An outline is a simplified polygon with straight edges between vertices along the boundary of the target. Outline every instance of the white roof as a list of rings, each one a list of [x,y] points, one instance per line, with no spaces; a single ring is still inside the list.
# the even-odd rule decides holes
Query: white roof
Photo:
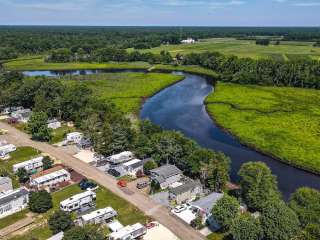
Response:
[[[95,219],[97,217],[102,216],[109,213],[115,212],[115,210],[111,207],[105,207],[107,208],[99,209],[90,213],[86,214],[80,217],[85,221],[88,221],[92,219]]]
[[[107,224],[108,228],[113,232],[117,232],[118,231],[124,227],[118,220],[114,220],[113,222]]]
[[[68,137],[76,136],[81,135],[83,134],[79,132],[70,132],[72,133],[68,133],[67,136]]]
[[[42,162],[43,158],[43,156],[39,156],[39,157],[34,158],[27,161],[26,161],[19,163],[13,165],[14,170],[16,168],[22,168],[30,164],[41,162]]]
[[[12,148],[16,148],[16,146],[12,144],[6,144],[8,145],[4,145],[0,146],[0,151],[3,150],[9,149]]]
[[[55,235],[47,239],[48,240],[62,240],[64,236],[64,233],[62,232],[60,232]]]
[[[121,229],[116,232],[111,233],[110,236],[111,236],[115,239],[122,238],[126,236],[131,234],[133,232],[142,228],[144,228],[143,224],[137,223],[133,225],[129,225]]]
[[[95,195],[95,193],[91,191],[88,191],[74,195],[71,197],[60,202],[61,205],[65,205],[69,204],[73,202],[79,201],[80,199],[84,198],[93,194]]]
[[[130,161],[123,164],[123,165],[128,167],[129,166],[135,164],[139,162],[141,162],[141,160],[137,159],[132,159],[134,160],[130,160]]]
[[[108,158],[108,160],[115,163],[119,163],[130,160],[133,156],[133,153],[129,151],[125,151],[118,154],[114,155],[113,155]]]
[[[41,176],[37,178],[36,178],[32,180],[38,184],[42,184],[44,182],[52,180],[50,179],[58,178],[64,175],[70,175],[69,172],[64,169],[60,169],[60,170],[47,174],[43,176]]]

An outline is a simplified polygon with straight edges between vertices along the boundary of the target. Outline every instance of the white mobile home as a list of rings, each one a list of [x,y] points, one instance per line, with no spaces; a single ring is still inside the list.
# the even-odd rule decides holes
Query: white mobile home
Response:
[[[27,123],[29,120],[32,114],[32,113],[31,109],[20,109],[22,110],[18,110],[11,113],[11,117],[16,119],[20,122]]]
[[[143,171],[143,161],[142,161],[138,159],[134,159],[130,161],[122,164],[123,167],[126,173],[131,176],[135,177],[138,171]]]
[[[56,119],[50,119],[49,121],[48,119],[48,123],[47,127],[51,129],[57,129],[61,127],[61,122]]]
[[[68,142],[79,143],[81,140],[83,136],[83,134],[79,132],[71,132],[73,133],[68,133],[66,137],[66,139]]]
[[[49,187],[56,185],[63,182],[70,181],[71,177],[70,173],[60,166],[56,167],[52,168],[35,174],[30,177],[30,185],[39,188],[37,189],[50,186]]]
[[[31,172],[36,171],[40,169],[42,169],[43,165],[43,156],[39,156],[39,157],[34,158],[27,161],[26,161],[16,164],[13,165],[13,172],[16,173],[20,168],[24,168],[26,171],[30,173]]]
[[[105,207],[107,208],[99,209],[88,214],[82,215],[77,221],[78,225],[82,226],[88,224],[100,224],[105,223],[111,220],[116,216],[117,216],[117,212],[111,207]]]
[[[81,209],[83,207],[89,206],[93,206],[96,199],[96,193],[95,193],[91,191],[88,191],[81,193],[73,196],[60,202],[60,208],[61,210],[66,212],[70,212]]]
[[[1,195],[0,196],[0,219],[20,211],[26,208],[28,204],[29,200],[29,191],[25,188],[24,187],[11,191],[9,191]]]
[[[113,155],[107,158],[108,162],[110,162],[110,163],[115,165],[130,161],[131,160],[134,158],[134,154],[133,153],[129,151],[125,151],[115,155]]]
[[[133,225],[129,225],[121,229],[116,232],[111,233],[109,236],[109,240],[130,240],[138,238],[144,235],[147,231],[146,227],[139,223],[137,223]]]
[[[6,154],[10,154],[8,153],[16,151],[16,146],[12,144],[6,144],[8,145],[4,145],[0,146],[0,152],[2,152]]]

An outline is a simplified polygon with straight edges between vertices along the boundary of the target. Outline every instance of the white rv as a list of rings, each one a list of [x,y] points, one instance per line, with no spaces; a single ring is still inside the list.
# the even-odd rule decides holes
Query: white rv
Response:
[[[13,165],[13,172],[16,173],[20,168],[24,168],[27,172],[30,172],[41,169],[43,165],[43,156],[39,156],[39,157],[31,159],[31,160],[26,161],[16,164]]]
[[[131,160],[134,158],[134,154],[133,153],[129,151],[124,151],[126,152],[122,152],[118,154],[110,156],[107,160],[112,164],[117,165],[115,164],[119,164],[130,161]]]
[[[4,158],[9,156],[8,154],[12,152],[16,151],[16,146],[12,144],[6,144],[8,145],[4,145],[0,146],[0,158]]]
[[[81,216],[77,221],[78,225],[82,226],[86,224],[100,224],[105,223],[111,220],[116,216],[117,216],[117,212],[111,207],[105,207],[107,208],[99,209],[97,210],[87,214]]]
[[[51,129],[57,129],[61,127],[61,122],[56,119],[51,119],[46,123],[48,123],[47,127]]]
[[[67,142],[71,142],[76,143],[76,144],[80,142],[83,136],[83,134],[79,132],[71,132],[73,133],[68,133],[66,137]]]
[[[89,190],[89,191],[84,192],[73,196],[60,202],[60,208],[61,210],[66,212],[70,212],[81,209],[83,207],[89,206],[93,206],[96,199],[96,193],[93,192]]]
[[[109,240],[130,240],[138,238],[144,235],[147,231],[146,227],[139,223],[137,223],[133,225],[129,225],[121,229],[116,232],[112,232],[109,236]]]

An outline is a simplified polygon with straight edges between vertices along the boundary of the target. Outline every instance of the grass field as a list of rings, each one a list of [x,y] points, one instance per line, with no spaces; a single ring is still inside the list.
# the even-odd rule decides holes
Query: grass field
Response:
[[[228,130],[240,139],[243,143],[254,146],[258,149],[275,156],[292,165],[318,173],[320,173],[320,95],[318,90],[307,89],[272,87],[266,87],[245,85],[239,85],[219,82],[214,92],[206,99],[208,111],[221,126]]]
[[[207,51],[213,51],[220,52],[227,55],[235,55],[241,57],[248,57],[257,59],[260,58],[271,58],[279,60],[287,60],[289,55],[292,60],[295,55],[306,58],[320,59],[320,47],[312,47],[313,43],[309,42],[281,42],[280,45],[272,45],[266,46],[256,45],[255,41],[249,40],[238,40],[231,38],[216,38],[214,39],[210,39],[202,40],[195,44],[166,45],[154,48],[150,50],[142,50],[146,52],[150,51],[154,53],[159,53],[163,50],[169,51],[174,57],[177,53],[184,54],[194,52],[199,53]]]
[[[154,94],[163,88],[184,78],[178,75],[158,73],[104,73],[100,74],[72,76],[70,81],[70,76],[64,78],[68,84],[76,83],[74,81],[81,81],[81,83],[86,85],[93,90],[93,94],[102,99],[106,100],[110,100],[116,104],[124,113],[138,113],[142,100]]]

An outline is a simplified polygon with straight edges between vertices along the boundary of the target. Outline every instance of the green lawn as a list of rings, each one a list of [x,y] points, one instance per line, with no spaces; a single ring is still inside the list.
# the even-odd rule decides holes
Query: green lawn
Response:
[[[309,42],[281,42],[280,45],[272,45],[266,46],[256,45],[255,41],[249,40],[238,40],[231,38],[216,38],[214,39],[206,39],[194,44],[165,45],[151,49],[152,52],[159,53],[163,50],[169,51],[174,57],[177,53],[184,54],[194,52],[214,51],[229,55],[235,55],[240,57],[261,58],[266,58],[287,59],[287,54],[303,56],[307,58],[309,56],[315,59],[320,59],[320,47],[312,47],[313,43]],[[143,50],[143,51],[147,52],[151,50]]]
[[[50,141],[51,144],[57,143],[63,141],[67,133],[69,133],[75,131],[75,128],[69,127],[66,125],[62,125],[61,127],[57,129],[53,129],[52,132],[52,139]]]
[[[81,81],[81,83],[86,85],[93,90],[93,94],[100,98],[114,102],[124,113],[137,113],[143,100],[159,91],[165,87],[184,78],[177,75],[158,73],[102,73],[100,74],[72,76],[70,81],[70,76],[65,77],[66,82],[70,84],[75,83],[75,81]]]
[[[13,165],[24,161],[29,160],[34,157],[40,154],[41,153],[37,150],[31,147],[18,147],[16,151],[9,154],[11,155],[10,159],[2,161],[0,161],[0,172],[4,172],[8,173],[12,180],[14,188],[19,187],[18,179],[16,175],[13,174],[12,167]]]
[[[225,235],[220,233],[212,233],[208,235],[206,239],[209,240],[223,240]]]
[[[318,173],[320,173],[320,90],[279,87],[266,87],[245,85],[241,85],[219,82],[214,93],[208,96],[206,100],[209,112],[219,124],[231,132],[236,136],[244,143],[253,146],[262,151],[273,155],[292,165]]]

